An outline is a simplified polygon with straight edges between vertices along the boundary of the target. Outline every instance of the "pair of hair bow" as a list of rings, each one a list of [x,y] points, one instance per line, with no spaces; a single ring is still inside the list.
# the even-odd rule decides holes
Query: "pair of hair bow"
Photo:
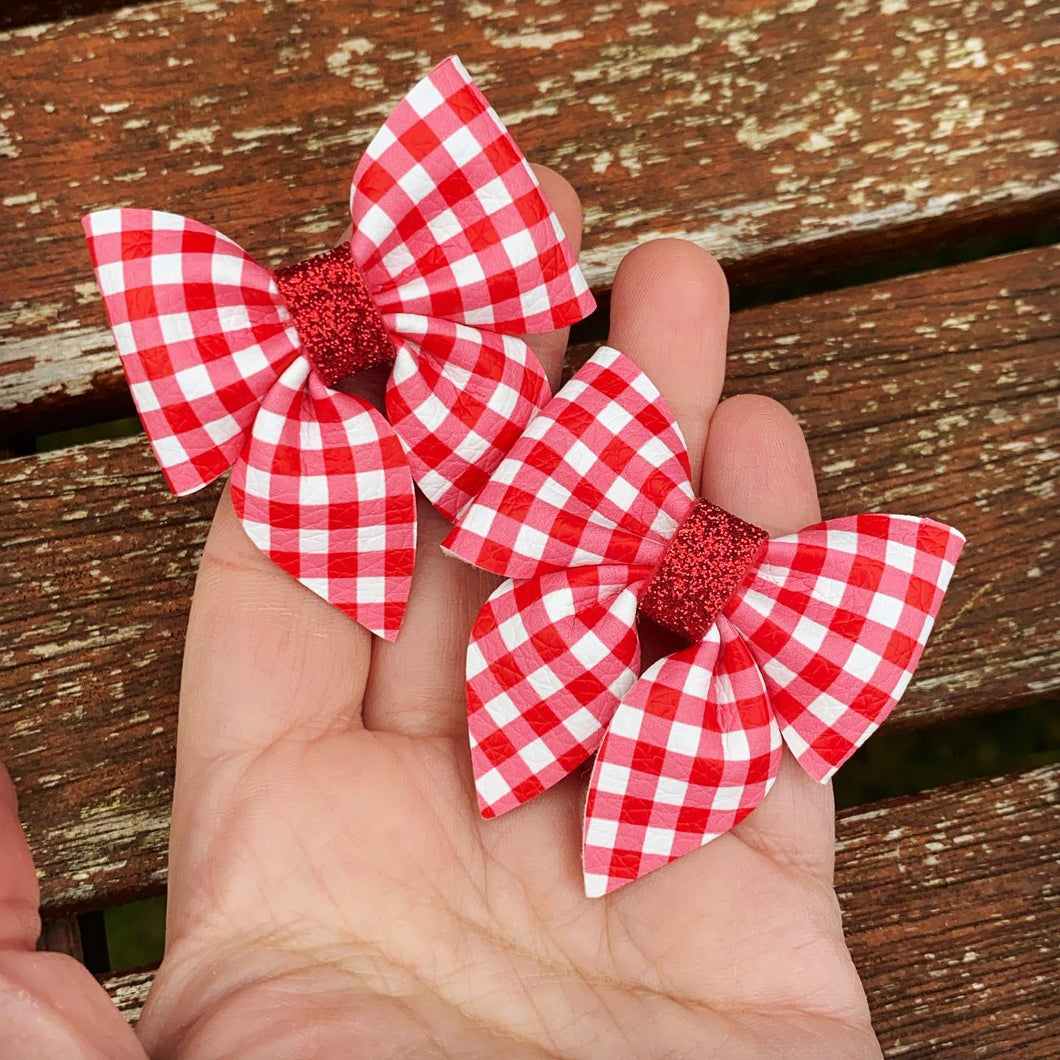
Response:
[[[136,406],[171,489],[179,495],[197,491],[232,466],[232,498],[241,523],[258,548],[299,581],[381,637],[396,638],[408,598],[415,557],[416,521],[413,481],[441,513],[455,518],[550,393],[542,367],[519,336],[552,330],[584,318],[595,304],[532,171],[500,120],[457,59],[450,57],[410,90],[372,141],[354,175],[350,197],[352,235],[345,245],[272,273],[211,227],[183,217],[149,210],[114,209],[88,215],[83,222],[103,300]],[[353,374],[377,364],[392,364],[385,399],[387,419],[365,398],[337,388]]]
[[[271,273],[213,228],[173,214],[127,208],[91,214],[83,221],[101,291],[137,409],[173,492],[192,493],[232,467],[233,505],[250,539],[279,566],[379,636],[396,638],[407,603],[415,557],[415,484],[455,526],[444,547],[461,558],[509,579],[488,600],[473,627],[467,657],[468,718],[476,786],[483,816],[493,817],[541,793],[596,752],[584,822],[585,882],[590,897],[614,890],[725,833],[761,803],[777,777],[784,742],[810,776],[826,781],[891,712],[916,667],[962,545],[960,533],[932,520],[882,514],[828,521],[779,539],[694,496],[686,444],[651,381],[620,353],[602,348],[551,401],[544,371],[519,336],[561,328],[590,313],[594,301],[528,164],[461,64],[450,58],[415,86],[381,128],[355,172],[351,192],[352,236],[344,246]],[[639,619],[646,616],[689,644],[640,672]],[[383,416],[367,399],[344,389],[350,376],[377,365],[391,365]]]
[[[468,720],[480,812],[490,818],[541,794],[596,752],[584,820],[584,872],[588,896],[607,893],[701,846],[731,828],[760,804],[777,778],[783,741],[808,775],[823,783],[872,734],[902,696],[920,657],[964,541],[956,530],[928,519],[880,514],[834,519],[770,541],[766,532],[695,496],[685,442],[658,391],[629,359],[604,347],[543,407],[459,518],[443,546],[452,554],[508,579],[489,598],[473,626],[467,657]],[[651,618],[689,644],[641,672],[638,616]]]

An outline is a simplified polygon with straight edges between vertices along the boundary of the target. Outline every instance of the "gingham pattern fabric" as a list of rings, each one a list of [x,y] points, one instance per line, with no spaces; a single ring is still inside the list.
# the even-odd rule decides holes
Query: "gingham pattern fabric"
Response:
[[[879,725],[903,693],[915,669],[964,541],[959,532],[932,520],[883,515],[830,520],[771,542],[701,642],[661,660],[638,679],[635,601],[692,504],[687,455],[669,411],[650,383],[626,357],[601,349],[533,421],[480,493],[467,505],[444,546],[458,557],[510,578],[489,599],[472,631],[468,654],[469,727],[480,807],[487,817],[505,811],[548,788],[598,748],[585,823],[586,893],[602,895],[729,830],[761,802],[776,775],[781,738],[809,774],[824,782]],[[597,595],[581,605],[567,590],[571,584],[592,586]]]
[[[387,637],[398,630],[409,593],[415,560],[415,501],[410,474],[399,444],[377,411],[362,398],[328,389],[311,371],[308,361],[299,356],[263,400],[247,444],[233,468],[231,484],[234,507],[250,539],[277,564],[330,603],[345,609],[350,600],[356,603],[355,619],[372,631]]]
[[[456,522],[443,547],[468,562],[507,578],[524,579],[571,567],[614,563],[630,566],[631,578],[645,578],[658,562],[670,537],[694,505],[686,444],[653,383],[619,352],[603,346],[563,387],[533,420]]]
[[[174,494],[194,493],[224,472],[238,457],[263,398],[298,356],[298,339],[273,277],[233,242],[202,223],[176,215],[151,210],[123,209],[90,213],[83,222],[99,286],[131,393],[158,461]]]
[[[408,462],[420,488],[437,509],[451,521],[486,480],[500,458],[516,442],[531,413],[547,401],[552,392],[536,357],[520,338],[475,330],[465,325],[405,315],[392,318],[392,326],[401,328],[404,335],[423,331],[417,344],[407,339],[400,344],[388,384],[386,401],[387,413],[408,454]]]
[[[955,529],[932,520],[905,516],[874,514],[829,520],[768,543],[763,559],[724,611],[746,639],[761,670],[785,741],[805,771],[821,783],[827,780],[882,723],[906,690],[928,639],[965,539]]]
[[[468,729],[481,814],[491,818],[528,800],[570,773],[595,750],[616,702],[636,680],[640,658],[635,626],[637,598],[630,586],[629,567],[586,567],[552,572],[526,582],[506,581],[489,599],[474,624],[467,656]]]
[[[558,220],[544,198],[531,168],[498,116],[457,59],[451,57],[411,89],[368,148],[355,174],[351,192],[352,252],[400,351],[386,394],[387,416],[406,448],[414,478],[434,505],[452,520],[551,392],[539,363],[518,336],[551,331],[583,319],[595,304],[569,249]]]
[[[303,583],[382,637],[395,638],[407,600],[415,547],[414,478],[445,515],[455,515],[549,394],[544,372],[519,335],[549,330],[580,320],[594,305],[560,228],[524,158],[458,60],[448,59],[414,87],[375,137],[356,172],[351,192],[352,255],[394,341],[396,360],[386,399],[392,426],[363,402],[324,387],[307,356],[274,278],[229,239],[196,221],[157,211],[122,209],[91,214],[83,222],[100,288],[137,409],[171,488],[178,494],[194,492],[234,465],[234,499],[243,524],[257,545]]]
[[[615,709],[594,766],[586,809],[583,840],[586,893],[597,897],[678,858],[733,827],[763,800],[777,777],[781,755],[781,737],[760,672],[746,643],[723,615],[700,642],[657,662],[637,681]]]

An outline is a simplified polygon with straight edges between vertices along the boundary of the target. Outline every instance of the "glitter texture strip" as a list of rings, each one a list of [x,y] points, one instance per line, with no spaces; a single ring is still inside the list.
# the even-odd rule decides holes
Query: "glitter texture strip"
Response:
[[[639,602],[640,613],[691,643],[703,637],[761,555],[769,536],[765,531],[700,498],[678,530],[645,588]]]
[[[349,243],[345,242],[331,250],[277,270],[274,276],[307,354],[326,386],[333,388],[343,379],[374,365],[393,362],[396,355],[395,345],[351,255]]]

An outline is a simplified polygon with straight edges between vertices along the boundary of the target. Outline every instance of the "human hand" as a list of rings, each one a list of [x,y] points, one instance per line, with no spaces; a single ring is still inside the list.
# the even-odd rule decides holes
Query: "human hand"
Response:
[[[499,820],[479,819],[470,768],[464,708],[464,658],[470,624],[495,581],[440,552],[445,521],[421,504],[419,557],[405,625],[395,645],[377,640],[278,570],[244,536],[225,492],[204,551],[189,625],[184,665],[171,841],[166,954],[140,1024],[139,1045],[91,977],[68,957],[35,953],[36,884],[10,799],[0,791],[0,954],[0,1042],[13,1033],[19,1057],[208,1058],[370,1057],[803,1058],[879,1057],[861,984],[845,947],[832,881],[834,837],[831,787],[816,785],[787,755],[774,789],[752,816],[704,848],[601,900],[584,898],[579,858],[585,770]],[[724,370],[728,291],[714,259],[689,244],[665,239],[632,252],[615,275],[609,343],[637,361],[658,387],[680,423],[703,496],[778,535],[819,519],[810,459],[795,419],[770,400],[740,396],[717,406]],[[538,172],[576,250],[581,227],[577,198],[558,176]],[[567,335],[559,333],[529,340],[554,381],[558,378]]]

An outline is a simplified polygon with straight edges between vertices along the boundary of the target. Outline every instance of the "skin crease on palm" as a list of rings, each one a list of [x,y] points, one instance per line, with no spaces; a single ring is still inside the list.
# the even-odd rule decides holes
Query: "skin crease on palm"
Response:
[[[477,815],[464,720],[463,664],[468,631],[494,580],[440,553],[445,522],[422,505],[418,564],[405,625],[396,645],[378,641],[274,567],[245,538],[224,493],[201,561],[184,658],[170,856],[167,952],[135,1036],[85,969],[61,954],[35,953],[38,892],[8,780],[0,785],[0,1055],[30,1058],[359,1058],[800,1058],[854,1060],[880,1056],[861,985],[846,948],[833,884],[832,790],[807,778],[786,753],[778,782],[761,807],[728,835],[602,900],[584,898],[580,870],[580,823],[587,777],[584,769],[522,808],[489,822]],[[679,240],[659,240],[631,252],[615,275],[610,343],[634,359],[656,383],[681,425],[703,495],[776,534],[796,530],[820,517],[810,458],[795,419],[771,400],[747,396],[718,403],[723,377],[729,297],[721,270],[707,253]],[[537,170],[574,246],[580,241],[581,212],[574,192],[555,173]],[[556,386],[567,334],[559,333],[531,340]]]

